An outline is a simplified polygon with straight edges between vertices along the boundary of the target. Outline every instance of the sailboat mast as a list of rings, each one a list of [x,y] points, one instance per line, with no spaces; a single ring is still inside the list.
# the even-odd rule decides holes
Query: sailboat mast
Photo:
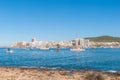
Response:
[[[76,48],[78,48],[78,35],[76,33]]]

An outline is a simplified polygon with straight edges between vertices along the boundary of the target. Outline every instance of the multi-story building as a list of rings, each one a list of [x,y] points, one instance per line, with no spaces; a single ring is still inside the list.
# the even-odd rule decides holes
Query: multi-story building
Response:
[[[24,41],[20,42],[17,42],[12,45],[12,47],[26,47],[27,45],[28,44]]]

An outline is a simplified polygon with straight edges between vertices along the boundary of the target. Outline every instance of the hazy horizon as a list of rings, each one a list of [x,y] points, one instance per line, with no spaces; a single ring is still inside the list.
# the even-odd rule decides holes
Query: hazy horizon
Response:
[[[104,35],[115,36],[120,37],[120,14],[120,1],[118,0],[0,0],[0,26],[1,26],[0,30],[0,34],[1,40],[0,45],[5,45],[10,44],[17,41],[29,41],[32,39],[31,38],[35,37],[39,40],[53,41],[70,40],[75,38],[77,33],[79,38],[90,37],[102,36]]]

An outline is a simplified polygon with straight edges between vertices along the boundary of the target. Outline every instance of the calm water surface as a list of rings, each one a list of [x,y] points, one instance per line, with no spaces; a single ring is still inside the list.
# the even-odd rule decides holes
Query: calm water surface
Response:
[[[88,68],[98,70],[115,70],[120,71],[120,49],[105,49],[99,48],[97,49],[86,49],[86,51],[82,52],[72,52],[68,50],[61,50],[58,52],[57,52],[53,50],[47,51],[37,50],[33,50],[17,49],[13,49],[13,54],[9,54],[5,52],[5,49],[0,49],[0,66],[15,66],[24,67],[22,66],[31,67],[40,67],[53,68],[70,69],[81,69]]]

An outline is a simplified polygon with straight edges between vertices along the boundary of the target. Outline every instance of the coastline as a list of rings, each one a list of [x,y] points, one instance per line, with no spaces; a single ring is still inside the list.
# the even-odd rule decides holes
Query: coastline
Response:
[[[103,75],[101,76],[105,79],[103,80],[116,80],[120,79],[120,73],[118,72],[119,73],[108,72],[93,70],[89,70],[85,69],[80,71],[78,70],[70,70],[56,69],[38,68],[31,68],[23,67],[25,68],[21,67],[0,67],[0,80],[89,80],[85,78],[87,77],[87,76],[91,74],[97,75],[95,74],[101,75]]]

